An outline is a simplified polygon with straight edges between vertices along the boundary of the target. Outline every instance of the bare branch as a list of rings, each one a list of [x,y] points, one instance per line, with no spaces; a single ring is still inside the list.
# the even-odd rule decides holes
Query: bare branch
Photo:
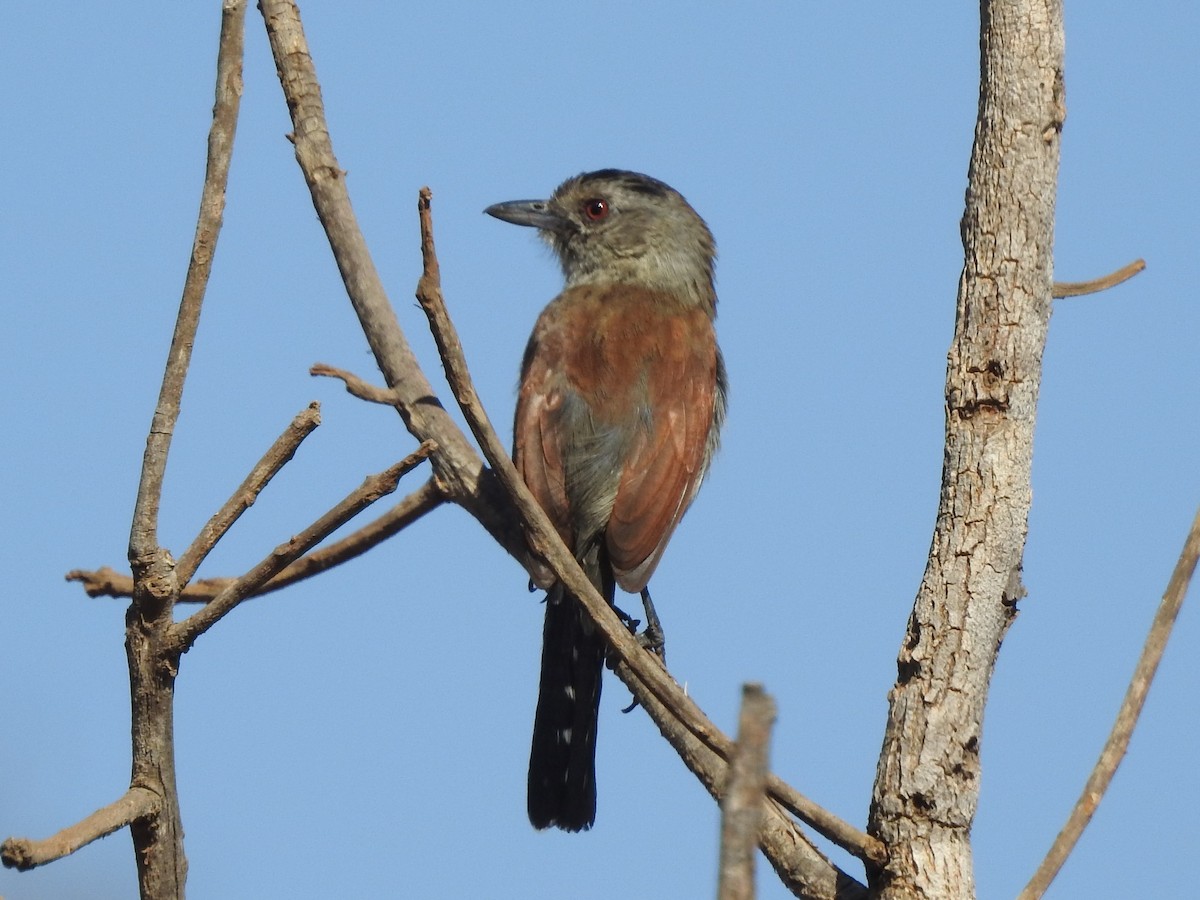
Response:
[[[171,627],[178,586],[173,559],[158,543],[158,516],[167,457],[178,416],[198,321],[221,225],[242,89],[245,0],[224,0],[216,70],[215,104],[209,133],[206,172],[191,257],[158,399],[147,438],[129,541],[128,556],[134,578],[133,598],[126,619],[126,653],[130,679],[131,713],[131,789],[149,792],[159,799],[155,813],[128,821],[137,866],[140,893],[143,898],[183,898],[187,864],[176,780],[173,723],[174,669],[163,653],[163,638]]]
[[[424,442],[418,449],[385,471],[366,478],[362,485],[304,530],[276,548],[267,557],[227,588],[208,605],[170,629],[169,640],[177,653],[187,652],[197,638],[237,606],[244,599],[308,550],[370,505],[395,490],[401,477],[427,458],[437,449],[433,442]]]
[[[67,581],[80,582],[88,597],[132,597],[134,584],[132,577],[118,572],[109,566],[103,566],[97,570],[74,569],[67,572],[63,578]]]
[[[176,577],[180,585],[186,585],[202,562],[234,523],[255,501],[260,493],[270,481],[294,455],[299,446],[320,424],[320,405],[314,401],[294,419],[254,467],[239,487],[219,511],[212,517],[176,564]]]
[[[398,394],[393,390],[374,386],[357,376],[347,371],[328,365],[319,363],[313,365],[310,369],[310,375],[334,377],[342,380],[347,391],[352,395],[364,401],[393,406],[398,402]]]
[[[1018,896],[1018,900],[1037,900],[1042,897],[1072,851],[1105,794],[1126,751],[1186,595],[1200,555],[1200,511],[1198,511],[1159,606],[1114,725],[1097,762],[1072,812],[1034,876]]]
[[[824,837],[858,858],[870,863],[879,864],[884,862],[888,855],[887,848],[881,841],[841,819],[802,794],[775,774],[767,773],[767,792],[771,798],[811,827]]]
[[[259,596],[276,591],[325,571],[359,556],[386,540],[446,501],[435,480],[430,480],[382,516],[337,542],[306,555],[287,566],[249,596]],[[232,583],[232,579],[206,579],[189,586],[180,596],[180,602],[209,602]]]
[[[758,683],[743,685],[743,694],[735,752],[730,761],[724,795],[721,800],[722,818],[718,899],[723,900],[753,900],[755,895],[754,852],[761,824],[764,818],[765,784],[768,768],[768,748],[771,732],[776,716],[775,702]]]
[[[391,537],[446,501],[435,479],[430,480],[376,520],[335,543],[306,555],[286,567],[257,590],[248,595],[247,599],[273,592],[327,570],[359,556]],[[133,579],[108,567],[93,571],[73,570],[66,575],[66,580],[80,582],[88,596],[128,597],[132,595]],[[211,578],[195,581],[181,590],[176,602],[209,603],[235,582],[234,578]]]
[[[499,489],[468,440],[439,402],[435,392],[420,368],[396,318],[355,217],[346,186],[345,175],[334,155],[317,78],[295,3],[290,0],[264,0],[260,4],[278,73],[293,124],[295,153],[351,301],[387,385],[396,393],[392,403],[415,439],[436,441],[440,449],[431,461],[446,498],[465,507],[502,546],[528,568],[528,551],[506,494]]]
[[[202,304],[222,223],[227,185],[242,90],[242,66],[245,6],[244,0],[226,0],[218,55],[216,99],[208,141],[207,167],[190,261],[171,345],[156,407],[147,438],[129,543],[130,561],[149,559],[158,551],[157,526],[163,480],[171,441],[180,410],[181,400]]]
[[[416,290],[417,301],[426,315],[443,364],[447,382],[488,462],[497,471],[504,469],[500,477],[505,486],[516,485],[524,486],[509,457],[506,448],[496,433],[471,380],[457,331],[446,308],[440,285],[440,270],[433,238],[431,210],[432,191],[424,186],[419,192],[418,209],[420,224],[423,271]],[[541,510],[529,494],[532,508]]]
[[[1112,273],[1097,279],[1081,282],[1054,282],[1052,290],[1052,298],[1061,298],[1079,296],[1100,292],[1120,284],[1138,274],[1146,268],[1145,260],[1138,259]]]
[[[157,814],[161,806],[157,795],[145,788],[131,787],[120,799],[98,810],[79,822],[42,841],[22,838],[8,838],[0,847],[0,857],[5,867],[25,871],[67,856],[96,840],[107,836],[139,819]]]

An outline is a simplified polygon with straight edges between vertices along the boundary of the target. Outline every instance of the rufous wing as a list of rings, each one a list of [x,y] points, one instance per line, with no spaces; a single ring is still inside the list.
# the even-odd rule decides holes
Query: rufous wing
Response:
[[[565,487],[564,468],[558,423],[563,403],[561,377],[556,374],[544,355],[536,352],[532,345],[522,377],[515,416],[513,457],[517,470],[538,502],[554,524],[564,541],[571,545],[569,505]],[[535,573],[535,582],[546,588],[553,579],[548,571]]]
[[[646,390],[650,412],[645,429],[640,430],[624,467],[607,532],[609,556],[619,584],[627,591],[639,592],[649,580],[673,532],[699,488],[705,469],[717,387],[717,350],[710,320],[704,315],[684,316],[672,322],[673,340],[661,346],[661,353],[647,369]]]

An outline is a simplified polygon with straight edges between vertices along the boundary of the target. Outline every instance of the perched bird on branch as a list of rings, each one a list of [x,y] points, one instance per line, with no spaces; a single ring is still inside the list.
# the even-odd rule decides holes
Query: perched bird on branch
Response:
[[[606,169],[569,178],[546,200],[504,202],[485,211],[506,222],[535,227],[555,251],[565,275],[565,289],[539,315],[523,359],[514,430],[514,459],[518,470],[601,595],[612,604],[616,586],[641,595],[654,622],[646,586],[672,534],[696,494],[715,451],[725,411],[726,378],[715,336],[714,241],[706,224],[678,192],[658,180],[634,172]],[[606,645],[579,603],[545,570],[533,572],[534,582],[548,591],[539,689],[528,778],[528,815],[534,827],[579,831],[593,825],[596,807],[595,756],[598,709]]]

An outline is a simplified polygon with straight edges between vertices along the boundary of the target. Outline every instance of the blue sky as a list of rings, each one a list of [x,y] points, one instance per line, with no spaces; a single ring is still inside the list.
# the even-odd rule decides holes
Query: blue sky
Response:
[[[535,315],[559,288],[558,270],[533,235],[480,214],[494,201],[545,195],[567,175],[608,165],[645,171],[677,187],[707,219],[719,241],[720,334],[732,385],[723,452],[653,581],[676,676],[720,726],[733,729],[741,682],[762,680],[780,704],[772,761],[779,774],[847,820],[864,823],[899,641],[929,546],[941,464],[943,382],[961,255],[958,227],[977,100],[977,7],[945,2],[894,7],[810,3],[618,4],[306,4],[303,10],[337,150],[362,225],[401,321],[435,384],[440,370],[412,292],[419,272],[415,192],[431,185],[445,292],[482,395],[507,436],[519,357]],[[185,656],[177,689],[178,764],[193,898],[708,896],[714,892],[718,813],[703,791],[611,679],[602,706],[597,827],[583,835],[533,833],[523,811],[542,610],[521,572],[462,511],[445,508],[358,562],[239,609]],[[128,696],[121,601],[87,599],[62,573],[122,563],[142,450],[191,245],[210,116],[219,4],[7,5],[0,11],[8,184],[0,218],[1,337],[7,389],[0,671],[8,699],[0,759],[0,832],[44,837],[119,796],[128,780]],[[1067,102],[1056,238],[1057,277],[1086,280],[1143,255],[1148,271],[1114,292],[1056,303],[1045,360],[1022,612],[1003,646],[985,724],[983,789],[974,837],[980,898],[1012,897],[1034,868],[1065,818],[1101,746],[1200,496],[1200,337],[1196,83],[1200,9],[1185,1],[1139,6],[1099,1],[1067,4]],[[161,540],[178,554],[293,415],[317,398],[325,421],[200,573],[235,575],[414,445],[394,416],[305,373],[318,360],[376,379],[285,136],[290,128],[260,19],[248,13],[246,86],[223,232],[167,478]],[[1185,608],[1127,761],[1050,898],[1183,896],[1193,884],[1191,824],[1200,796],[1196,762],[1200,636],[1195,608]],[[0,871],[0,893],[9,900],[132,897],[136,881],[127,833],[31,874]],[[786,896],[764,869],[760,897]]]

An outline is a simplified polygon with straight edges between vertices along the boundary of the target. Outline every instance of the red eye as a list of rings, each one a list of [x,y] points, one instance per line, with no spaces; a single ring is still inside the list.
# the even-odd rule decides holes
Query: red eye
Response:
[[[586,200],[583,204],[583,211],[585,216],[592,221],[600,221],[607,217],[609,213],[609,205],[604,199],[597,198]]]

